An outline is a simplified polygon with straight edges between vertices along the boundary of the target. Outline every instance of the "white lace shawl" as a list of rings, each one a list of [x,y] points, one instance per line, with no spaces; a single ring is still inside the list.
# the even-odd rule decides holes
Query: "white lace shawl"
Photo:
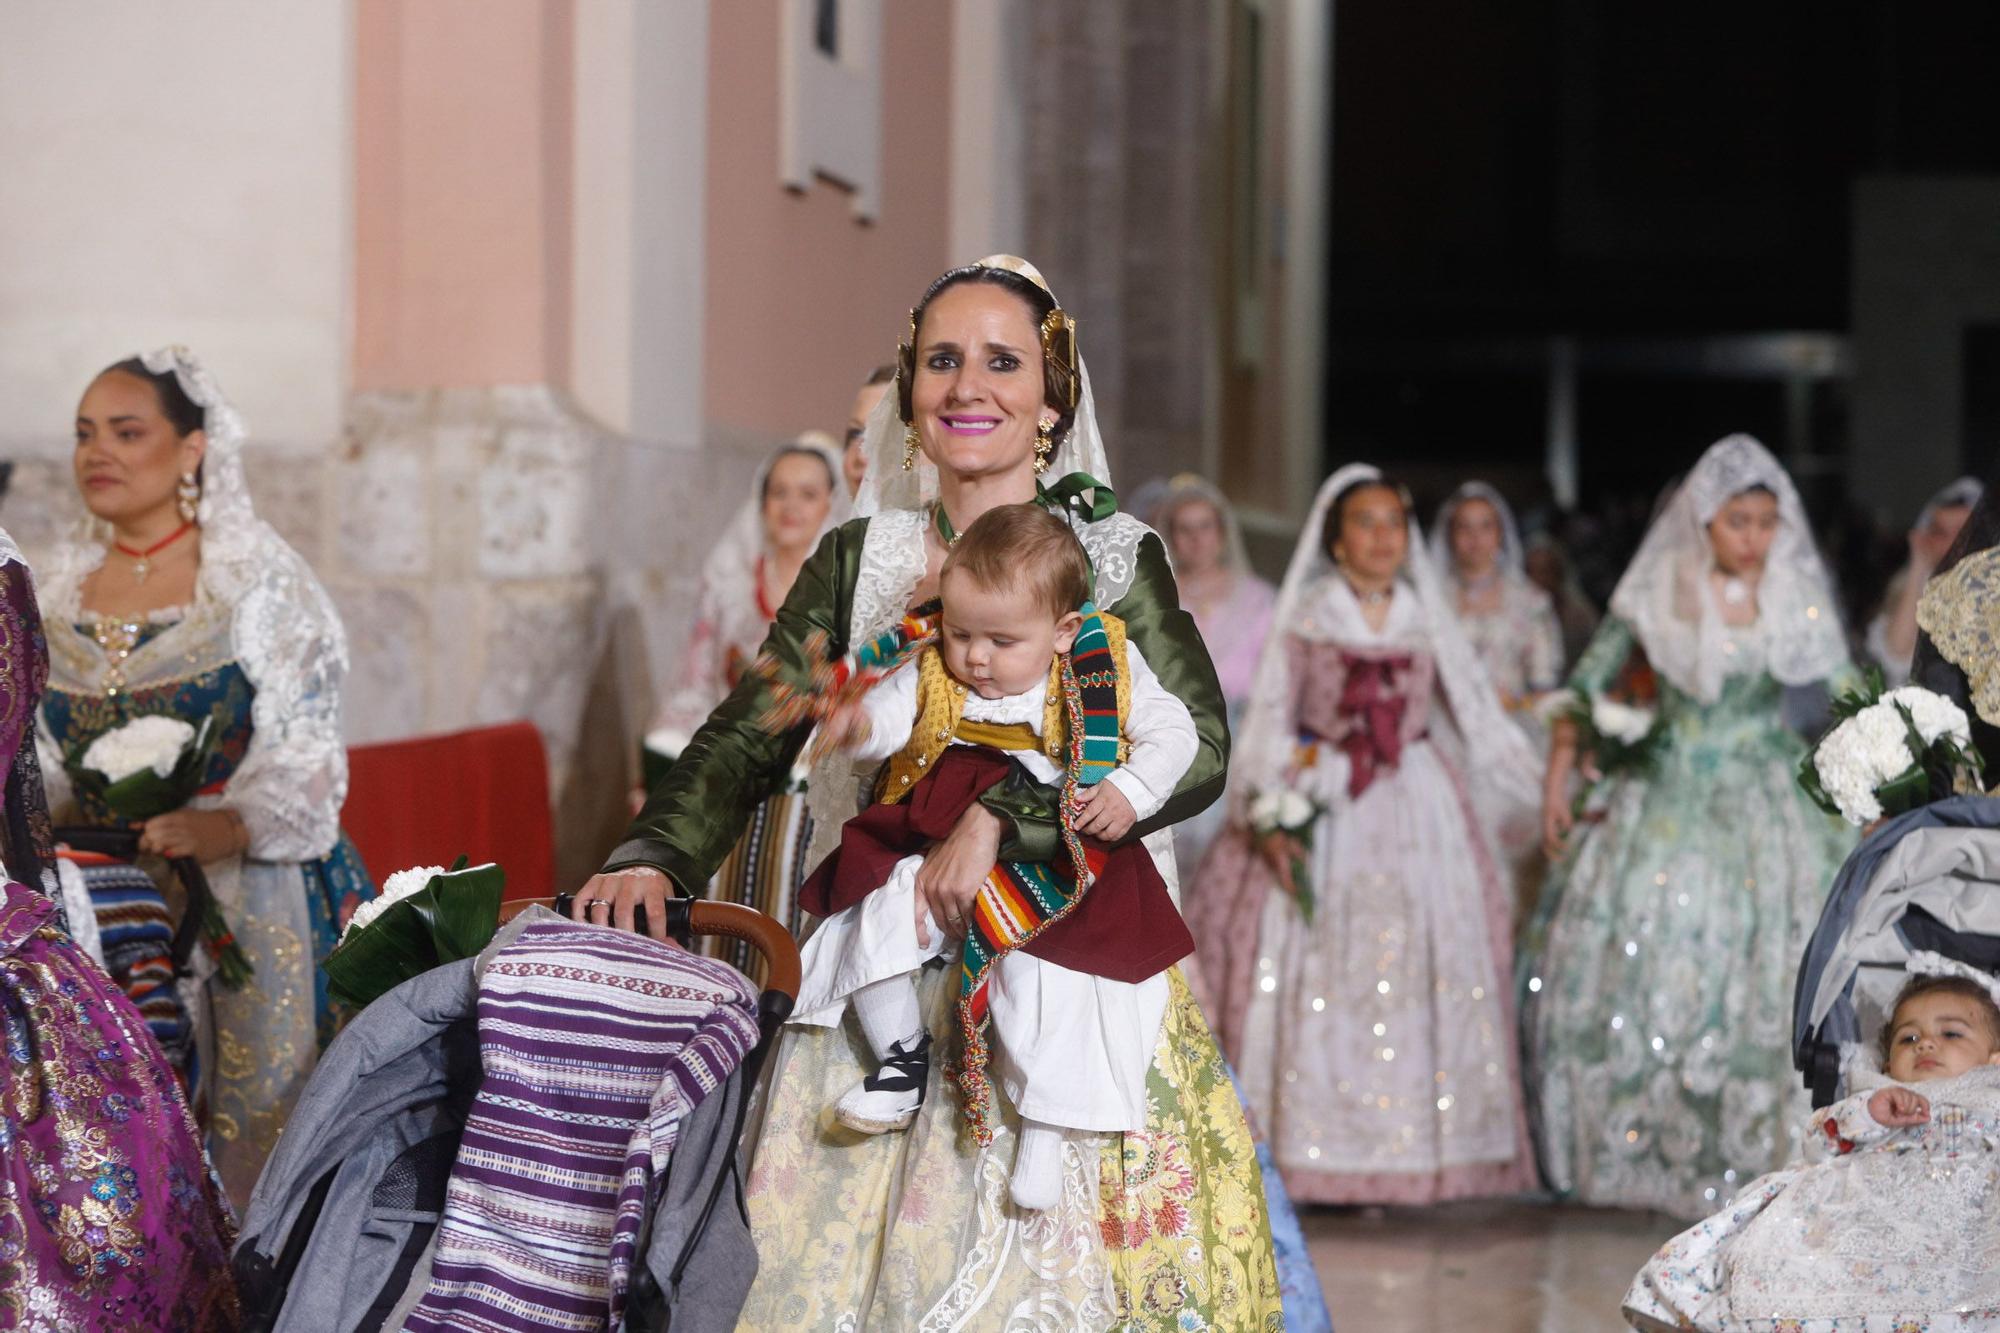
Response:
[[[1799,493],[1780,463],[1754,438],[1738,433],[1712,444],[1656,518],[1613,594],[1610,610],[1630,626],[1653,667],[1678,689],[1704,704],[1720,697],[1725,674],[1742,666],[1740,655],[1733,653],[1709,575],[1716,566],[1706,527],[1729,500],[1757,486],[1769,489],[1778,501],[1779,526],[1757,586],[1759,612],[1757,627],[1768,672],[1784,686],[1807,685],[1830,678],[1850,660],[1831,579],[1815,546]]]
[[[1321,641],[1354,642],[1371,638],[1354,599],[1325,596],[1329,580],[1341,578],[1324,549],[1325,525],[1334,500],[1352,485],[1381,477],[1377,468],[1359,463],[1340,469],[1322,485],[1294,552],[1276,604],[1271,635],[1261,656],[1244,723],[1233,749],[1229,793],[1232,820],[1246,822],[1248,805],[1259,793],[1281,786],[1293,767],[1297,724],[1291,712],[1298,694],[1287,640],[1294,635]],[[1433,710],[1433,733],[1458,751],[1479,806],[1510,814],[1514,803],[1539,800],[1541,766],[1523,733],[1507,719],[1489,677],[1458,624],[1426,551],[1415,517],[1409,520],[1409,545],[1397,595],[1415,598],[1421,621],[1420,638],[1434,656],[1444,707]]]
[[[335,845],[348,782],[347,755],[341,729],[341,691],[349,664],[347,640],[337,611],[305,560],[255,514],[243,466],[243,423],[203,365],[184,347],[169,347],[142,358],[155,374],[173,370],[185,392],[205,410],[206,450],[199,512],[202,546],[195,601],[180,618],[132,653],[123,666],[128,687],[139,688],[180,680],[236,661],[255,689],[250,747],[217,802],[241,815],[250,839],[248,856],[258,861],[293,862],[325,857]],[[82,582],[103,563],[107,549],[94,524],[88,523],[56,549],[42,587],[51,658],[51,686],[75,693],[102,693],[108,662],[93,636],[80,632]],[[52,807],[70,797],[60,755],[45,724],[37,727]]]

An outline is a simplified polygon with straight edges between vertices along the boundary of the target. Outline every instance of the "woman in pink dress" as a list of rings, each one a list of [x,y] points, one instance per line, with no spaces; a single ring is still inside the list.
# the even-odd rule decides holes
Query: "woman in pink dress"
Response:
[[[1369,466],[1349,466],[1324,485],[1290,566],[1234,756],[1229,828],[1210,850],[1185,904],[1213,1017],[1293,1198],[1324,1203],[1411,1203],[1522,1191],[1533,1184],[1510,999],[1509,895],[1472,797],[1485,785],[1532,797],[1538,764],[1454,619],[1420,543],[1405,494]],[[1316,813],[1292,834],[1263,828],[1258,797],[1302,795]]]

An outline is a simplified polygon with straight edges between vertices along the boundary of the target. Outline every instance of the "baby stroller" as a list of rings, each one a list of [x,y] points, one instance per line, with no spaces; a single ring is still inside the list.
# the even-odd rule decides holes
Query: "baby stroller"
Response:
[[[1862,841],[1839,872],[1802,961],[1795,993],[1793,1056],[1816,1107],[1831,1105],[1839,1096],[1848,1070],[1860,1061],[1879,1068],[1877,1035],[1907,977],[1905,962],[1914,951],[1931,951],[1989,972],[2000,972],[2000,797],[1958,796],[1915,809],[1891,820]]]
[[[328,1052],[249,1203],[234,1263],[248,1333],[312,1330],[328,1333],[376,1333],[403,1309],[442,1220],[460,1141],[481,1080],[477,958],[432,968],[371,1003]],[[658,1201],[638,1234],[622,1330],[730,1328],[754,1267],[737,1150],[748,1101],[769,1045],[794,1005],[799,981],[799,951],[782,924],[761,913],[733,904],[675,898],[667,904],[667,933],[683,945],[699,934],[748,940],[769,963],[769,980],[759,999],[758,1038],[728,1080],[708,1093],[690,1112],[652,1196]],[[517,901],[504,905],[503,921],[537,904]],[[704,1274],[729,1279],[711,1285],[734,1296],[703,1291]],[[554,906],[566,918],[567,897]]]

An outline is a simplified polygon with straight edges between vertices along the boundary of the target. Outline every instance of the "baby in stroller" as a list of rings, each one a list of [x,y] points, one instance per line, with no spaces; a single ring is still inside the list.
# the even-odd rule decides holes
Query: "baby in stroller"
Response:
[[[1986,856],[1999,815],[1985,798],[1961,799],[1902,818],[1862,845],[1838,881],[1800,979],[1800,1022],[1859,1036],[1857,1005],[1868,1007],[1861,970],[1886,971],[1886,953],[1901,946],[1909,978],[1896,993],[1875,1051],[1861,1041],[1841,1041],[1846,1097],[1814,1111],[1806,1128],[1804,1162],[1759,1178],[1710,1218],[1673,1239],[1641,1271],[1624,1298],[1624,1315],[1635,1328],[1770,1333],[1861,1333],[1876,1329],[1993,1327],[2000,1323],[2000,1007],[2000,981],[1970,965],[1909,944],[1927,934],[1974,952],[1987,937],[1982,917],[1992,884]],[[1801,1062],[1811,1073],[1813,1039],[1801,1041]]]

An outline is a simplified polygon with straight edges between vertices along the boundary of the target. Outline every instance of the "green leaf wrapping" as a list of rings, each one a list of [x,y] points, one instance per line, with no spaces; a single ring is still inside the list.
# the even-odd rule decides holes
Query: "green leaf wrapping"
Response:
[[[491,940],[497,929],[505,882],[504,870],[491,863],[434,876],[424,888],[392,904],[368,925],[349,932],[324,962],[331,995],[358,1010],[398,985],[440,965],[477,955]]]
[[[1293,881],[1296,891],[1296,901],[1305,923],[1309,926],[1313,923],[1316,906],[1316,895],[1312,884],[1306,858],[1294,857],[1291,864]]]

